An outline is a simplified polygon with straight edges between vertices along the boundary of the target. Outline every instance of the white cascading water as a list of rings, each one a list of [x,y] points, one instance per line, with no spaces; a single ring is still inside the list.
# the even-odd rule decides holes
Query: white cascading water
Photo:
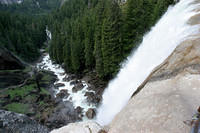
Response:
[[[91,108],[95,108],[95,106],[93,103],[89,103],[87,100],[87,96],[84,95],[88,92],[92,93],[96,93],[94,91],[90,90],[88,90],[88,85],[85,81],[81,81],[84,87],[84,88],[74,93],[72,89],[75,86],[70,84],[70,82],[74,80],[73,78],[71,81],[67,81],[63,80],[64,78],[70,76],[64,72],[66,71],[61,67],[61,65],[53,63],[53,62],[50,57],[49,54],[45,53],[43,53],[43,59],[40,61],[42,62],[37,63],[36,66],[39,70],[45,70],[53,72],[57,77],[58,80],[53,84],[55,85],[59,83],[63,84],[63,86],[59,87],[56,89],[54,89],[55,93],[55,98],[56,96],[56,94],[61,93],[59,92],[63,90],[67,90],[67,91],[69,95],[66,99],[65,97],[62,99],[65,103],[65,101],[69,101],[73,103],[74,108],[80,107],[83,109],[83,113],[84,117],[82,117],[83,120],[87,120],[87,118],[85,115],[86,112]],[[48,27],[46,27],[46,29],[47,39],[50,40],[52,39],[52,35],[50,31],[49,32]],[[45,52],[45,50],[43,49],[41,49],[41,52]]]
[[[190,17],[198,13],[193,9],[196,9],[199,4],[194,4],[194,0],[182,0],[174,6],[169,8],[168,10],[158,22],[151,30],[150,32],[143,37],[143,41],[139,47],[128,59],[126,63],[124,63],[123,67],[120,71],[115,79],[110,82],[103,95],[102,105],[99,107],[96,119],[97,122],[102,125],[106,125],[110,123],[114,117],[127,103],[131,96],[152,71],[152,70],[163,62],[173,51],[181,42],[195,34],[199,33],[199,25],[194,26],[186,24],[190,18]]]

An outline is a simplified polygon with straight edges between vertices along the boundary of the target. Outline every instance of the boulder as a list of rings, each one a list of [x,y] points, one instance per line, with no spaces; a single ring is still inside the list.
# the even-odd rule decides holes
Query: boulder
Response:
[[[84,87],[85,86],[81,83],[76,84],[72,89],[72,92],[75,93],[83,89]]]
[[[81,114],[83,110],[83,108],[82,108],[79,106],[75,109],[78,114]]]
[[[55,105],[54,113],[49,116],[48,120],[46,120],[47,125],[49,123],[53,129],[62,127],[63,126],[73,122],[79,121],[80,119],[77,112],[74,108],[73,104],[69,101],[65,101],[67,102],[60,102],[56,107]]]
[[[65,82],[70,82],[68,80],[68,76],[65,76],[62,80]]]
[[[62,83],[58,83],[54,85],[56,89],[57,88],[62,87],[66,85]]]
[[[69,95],[68,90],[61,90],[57,95],[56,93],[56,97],[59,98],[64,99],[62,98],[67,98]]]
[[[67,81],[68,82],[74,79],[76,79],[76,75],[74,74],[70,74],[72,75],[69,75],[64,78],[63,77],[63,81]]]
[[[99,133],[99,131],[103,128],[100,125],[92,121],[86,121],[88,122],[83,122],[71,123],[66,126],[62,127],[62,128],[51,131],[51,133]]]
[[[93,92],[86,92],[85,95],[87,97],[87,101],[90,103],[98,104],[100,102],[101,98],[98,97],[100,96],[98,96]]]
[[[96,114],[95,109],[91,108],[89,109],[88,110],[86,113],[87,118],[89,119],[93,119],[94,118]]]
[[[79,80],[72,80],[70,83],[70,85],[76,85],[77,84],[82,82]]]
[[[39,124],[35,121],[26,116],[26,115],[14,113],[9,111],[0,110],[0,132],[4,133],[8,132],[9,133],[47,133],[49,132],[48,128]]]
[[[58,74],[61,76],[63,76],[67,73],[63,72]]]
[[[11,70],[20,69],[24,69],[25,67],[25,65],[22,61],[9,51],[7,49],[0,47],[0,65],[1,63],[0,68],[0,70]]]

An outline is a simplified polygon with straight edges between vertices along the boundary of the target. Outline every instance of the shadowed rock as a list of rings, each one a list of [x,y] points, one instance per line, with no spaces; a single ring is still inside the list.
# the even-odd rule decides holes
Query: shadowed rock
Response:
[[[87,98],[87,100],[89,103],[93,103],[98,104],[100,102],[101,98],[99,98],[99,96],[92,92],[86,92],[85,95]]]
[[[86,115],[89,119],[93,119],[94,118],[96,114],[95,109],[91,108],[87,110],[89,111],[86,112]]]
[[[65,86],[66,85],[62,83],[58,83],[56,84],[55,85],[56,89],[57,88]]]
[[[53,128],[58,128],[68,124],[68,123],[75,122],[81,119],[78,117],[78,113],[77,112],[74,108],[72,103],[68,101],[64,102],[64,103],[62,102],[55,108],[54,113],[50,116],[46,122],[47,123],[51,123],[51,126],[55,127]]]
[[[5,133],[47,133],[50,131],[47,128],[39,124],[35,121],[31,119],[25,115],[15,113],[8,111],[0,110],[0,132]]]
[[[19,69],[23,69],[25,68],[25,64],[13,54],[11,52],[4,48],[0,47],[0,65],[1,63],[0,68],[0,70],[12,70]]]
[[[59,98],[64,99],[62,98],[67,98],[69,95],[68,91],[66,90],[61,90],[57,95],[56,93],[56,97]]]
[[[83,89],[84,87],[85,86],[81,83],[79,83],[75,85],[72,89],[73,92],[75,93]]]

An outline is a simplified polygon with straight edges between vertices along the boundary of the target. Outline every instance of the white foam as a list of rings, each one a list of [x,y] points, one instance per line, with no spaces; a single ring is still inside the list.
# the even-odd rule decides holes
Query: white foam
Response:
[[[72,92],[72,87],[73,89],[74,85],[70,85],[70,81],[68,82],[63,81],[63,78],[67,76],[68,76],[65,72],[63,68],[59,65],[57,64],[53,64],[53,63],[50,58],[49,54],[46,54],[41,62],[37,64],[37,68],[40,69],[42,69],[54,72],[58,79],[54,84],[61,83],[65,85],[61,87],[60,87],[56,90],[55,95],[61,91],[62,90],[68,90],[69,95],[67,99],[63,99],[63,101],[70,101],[74,104],[73,105],[75,108],[79,106],[82,108],[84,113],[90,108],[95,108],[95,105],[93,104],[89,104],[87,101],[85,94],[87,92],[93,92],[95,91],[87,90],[88,86],[84,81],[83,84],[85,87],[81,90],[75,93]]]
[[[110,123],[114,117],[127,103],[131,96],[141,84],[145,80],[155,67],[161,64],[173,51],[181,42],[193,35],[199,32],[199,25],[194,26],[186,24],[191,16],[192,16],[198,13],[194,11],[199,5],[197,4],[192,4],[195,0],[181,0],[181,1],[174,6],[175,7],[170,7],[157,24],[152,28],[150,32],[143,37],[143,40],[138,49],[132,53],[132,54],[124,64],[120,71],[114,80],[111,81],[108,86],[103,95],[103,99],[102,104],[99,108],[96,120],[100,125],[106,125]]]

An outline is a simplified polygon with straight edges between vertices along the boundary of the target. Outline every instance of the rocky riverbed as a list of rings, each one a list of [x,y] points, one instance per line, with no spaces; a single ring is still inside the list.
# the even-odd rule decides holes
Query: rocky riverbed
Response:
[[[18,113],[21,114],[25,114],[27,118],[30,118],[41,124],[45,126],[49,131],[63,126],[73,122],[83,121],[94,118],[96,113],[95,108],[98,106],[101,99],[102,93],[107,83],[95,77],[95,72],[90,72],[82,74],[85,76],[79,76],[72,74],[66,74],[64,70],[60,65],[53,63],[50,59],[48,54],[46,54],[44,50],[40,50],[42,55],[38,61],[38,63],[24,65],[11,53],[5,49],[1,49],[1,53],[6,53],[1,55],[7,54],[7,56],[1,56],[2,58],[0,74],[0,109]],[[5,124],[2,130],[7,129],[4,131],[10,130],[11,127]],[[9,114],[8,121],[12,121],[15,116]],[[22,67],[14,68],[15,64],[19,64],[20,62]],[[0,122],[0,124],[5,122],[3,118]],[[38,70],[33,67],[37,66]],[[3,117],[3,112],[0,117]],[[26,121],[24,124],[26,125]]]
[[[64,69],[62,69],[60,65],[52,63],[49,58],[48,54],[44,53],[37,64],[39,70],[35,71],[33,66],[27,64],[20,68],[12,68],[12,62],[15,64],[19,62],[14,56],[3,56],[3,66],[0,71],[0,109],[18,113],[23,114],[32,119],[45,126],[50,130],[61,127],[70,123],[89,119],[93,119],[96,113],[95,109],[101,99],[101,95],[105,86],[105,83],[95,77],[95,74],[88,73],[82,80],[82,78],[72,74],[70,75],[65,74]],[[11,128],[5,125],[4,128],[8,129]],[[10,121],[12,120],[12,117],[9,117]],[[51,63],[50,66],[47,62]],[[12,61],[11,63],[8,62]],[[4,120],[1,121],[4,122]]]
[[[76,75],[70,75],[66,74],[64,69],[61,66],[61,65],[53,63],[47,53],[44,53],[43,60],[39,63],[37,64],[37,68],[40,70],[45,70],[53,72],[57,77],[57,79],[55,83],[54,84],[53,93],[55,98],[58,99],[62,100],[64,102],[70,102],[72,103],[74,108],[78,110],[79,110],[79,116],[84,119],[88,118],[91,119],[93,118],[95,114],[95,110],[97,103],[94,102],[93,98],[95,98],[95,91],[89,88],[90,85],[84,81],[80,79],[78,79]]]

